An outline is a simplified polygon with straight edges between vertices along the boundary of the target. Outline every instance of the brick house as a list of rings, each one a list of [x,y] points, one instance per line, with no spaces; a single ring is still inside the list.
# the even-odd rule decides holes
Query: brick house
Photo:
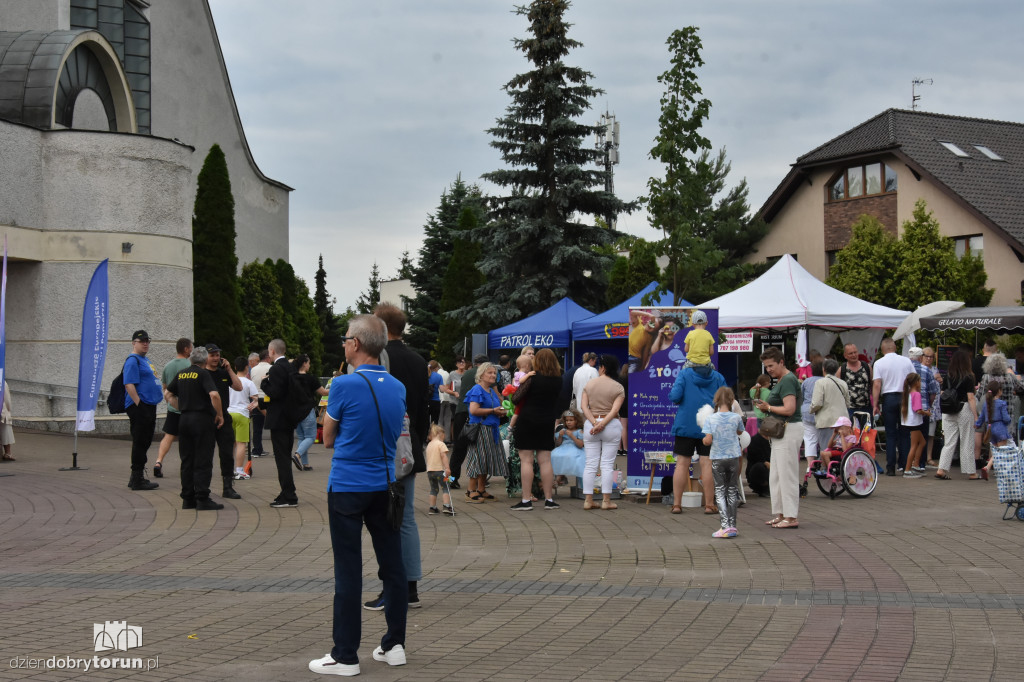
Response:
[[[916,201],[923,198],[938,221],[942,233],[955,241],[958,254],[968,250],[983,256],[990,286],[995,289],[991,305],[1013,305],[1024,296],[1024,124],[894,109],[889,109],[801,156],[758,212],[771,227],[751,260],[772,259],[790,252],[814,276],[824,280],[836,252],[849,242],[852,224],[862,214],[874,215],[894,236],[911,217]]]

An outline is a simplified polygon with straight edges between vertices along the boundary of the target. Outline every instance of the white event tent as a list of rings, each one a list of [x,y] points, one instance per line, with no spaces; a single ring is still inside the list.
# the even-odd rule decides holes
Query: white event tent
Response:
[[[763,330],[796,328],[809,335],[807,347],[827,353],[839,332],[845,343],[855,343],[870,359],[875,357],[884,329],[896,328],[908,316],[906,312],[867,302],[828,286],[807,272],[791,255],[787,254],[756,280],[734,291],[706,302],[699,307],[719,308],[719,329],[724,330]],[[806,354],[798,337],[798,361],[803,364]]]

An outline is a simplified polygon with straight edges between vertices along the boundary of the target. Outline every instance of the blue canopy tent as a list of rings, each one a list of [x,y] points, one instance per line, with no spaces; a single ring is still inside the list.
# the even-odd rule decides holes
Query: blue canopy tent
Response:
[[[639,292],[625,301],[602,313],[572,323],[572,335],[573,341],[595,340],[609,340],[628,337],[629,327],[629,308],[644,306],[642,300],[644,296],[655,290],[658,286],[656,282],[651,282]],[[651,303],[651,307],[673,306],[673,292],[665,292]],[[692,304],[684,300],[678,305],[692,308]]]
[[[570,348],[571,330],[574,322],[586,318],[593,317],[593,313],[580,306],[567,297],[544,310],[517,322],[488,332],[488,349],[497,349],[521,348],[525,346],[531,346],[535,348]]]

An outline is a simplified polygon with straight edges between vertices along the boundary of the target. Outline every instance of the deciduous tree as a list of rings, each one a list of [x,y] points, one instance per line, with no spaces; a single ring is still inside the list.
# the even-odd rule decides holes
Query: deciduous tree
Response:
[[[703,96],[696,72],[704,63],[700,53],[702,45],[696,28],[691,26],[672,32],[667,41],[672,58],[670,68],[657,78],[666,88],[660,102],[659,133],[650,152],[651,158],[665,165],[665,176],[649,178],[646,199],[651,225],[661,231],[660,253],[669,258],[660,291],[671,289],[676,305],[683,299],[699,302],[733,289],[755,273],[754,269],[742,265],[742,259],[753,250],[753,245],[767,232],[763,222],[749,216],[746,180],[726,192],[726,179],[731,168],[723,149],[712,158],[710,141],[700,133],[712,103]]]

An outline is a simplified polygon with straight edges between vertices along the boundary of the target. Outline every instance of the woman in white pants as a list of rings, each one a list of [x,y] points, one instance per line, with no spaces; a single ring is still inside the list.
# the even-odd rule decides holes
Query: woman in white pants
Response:
[[[962,474],[968,474],[971,480],[979,478],[975,467],[974,432],[974,424],[977,419],[977,406],[974,392],[975,380],[972,372],[970,355],[965,351],[957,350],[951,358],[943,389],[956,389],[958,401],[963,404],[958,412],[942,414],[944,444],[935,478],[949,480],[948,474],[958,442],[960,447],[960,466]]]
[[[618,372],[618,361],[613,355],[605,354],[599,360],[598,377],[590,380],[584,387],[580,406],[586,421],[583,438],[586,455],[583,484],[585,494],[584,509],[594,509],[593,494],[595,476],[599,465],[602,473],[602,489],[603,499],[600,509],[607,510],[617,509],[617,505],[611,502],[612,474],[621,436],[622,426],[618,419],[618,411],[624,400],[625,392],[622,386],[615,378]]]
[[[766,401],[758,401],[757,407],[770,415],[778,416],[787,422],[784,434],[781,438],[771,439],[771,449],[769,475],[769,486],[773,516],[766,524],[775,528],[798,528],[799,488],[799,447],[802,440],[801,413],[799,401],[800,387],[795,376],[784,365],[782,352],[776,347],[769,347],[760,357],[767,373],[777,381]]]

